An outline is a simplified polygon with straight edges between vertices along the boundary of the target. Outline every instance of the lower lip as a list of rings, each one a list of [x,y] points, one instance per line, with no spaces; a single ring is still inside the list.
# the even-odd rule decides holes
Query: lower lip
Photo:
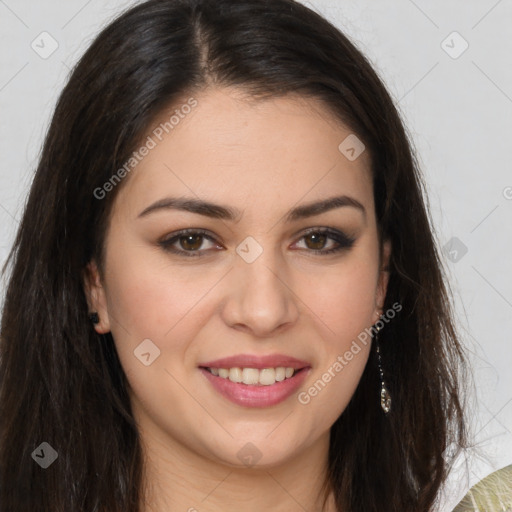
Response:
[[[279,403],[285,400],[293,394],[302,384],[312,368],[308,367],[300,370],[292,377],[268,386],[260,385],[248,385],[241,383],[235,383],[228,379],[213,375],[210,371],[203,368],[199,368],[217,391],[226,398],[238,405],[248,407],[268,407]]]

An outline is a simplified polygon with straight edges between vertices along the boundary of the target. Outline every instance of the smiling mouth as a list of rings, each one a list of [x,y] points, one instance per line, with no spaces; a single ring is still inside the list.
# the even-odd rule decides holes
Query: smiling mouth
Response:
[[[270,386],[275,384],[292,378],[298,373],[306,369],[306,368],[297,369],[289,367],[266,368],[260,369],[247,367],[243,368],[238,367],[228,368],[200,367],[210,372],[213,375],[222,379],[229,380],[234,383],[244,384],[250,386]]]

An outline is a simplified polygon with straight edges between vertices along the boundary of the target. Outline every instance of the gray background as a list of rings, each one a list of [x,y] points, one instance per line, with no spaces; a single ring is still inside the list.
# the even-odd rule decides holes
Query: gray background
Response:
[[[434,0],[329,1],[310,0],[303,2],[324,15],[346,33],[369,58],[394,97],[416,147],[426,178],[431,209],[439,241],[455,297],[458,320],[466,347],[471,355],[476,383],[471,406],[476,449],[466,462],[460,461],[449,481],[440,511],[450,511],[470,486],[494,470],[512,463],[512,257],[512,37],[512,4],[511,0],[454,1]],[[0,0],[0,264],[4,261],[15,233],[53,107],[70,69],[98,32],[121,10],[136,2],[87,0]],[[51,39],[40,35],[45,30],[59,45],[50,57],[43,54],[51,49]]]

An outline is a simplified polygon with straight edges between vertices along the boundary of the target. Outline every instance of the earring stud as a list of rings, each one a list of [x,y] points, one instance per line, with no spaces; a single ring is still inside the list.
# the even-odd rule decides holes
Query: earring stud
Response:
[[[97,312],[93,312],[89,314],[89,318],[92,323],[94,324],[98,324],[99,322],[99,317]]]

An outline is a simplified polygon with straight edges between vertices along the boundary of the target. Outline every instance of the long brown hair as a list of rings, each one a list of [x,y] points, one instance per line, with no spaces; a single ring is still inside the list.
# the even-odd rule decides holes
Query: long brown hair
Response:
[[[55,109],[17,235],[3,272],[11,265],[0,330],[0,506],[3,511],[101,512],[139,512],[143,493],[143,455],[127,392],[127,383],[110,334],[100,337],[91,326],[83,285],[83,270],[93,257],[102,269],[105,235],[114,199],[127,178],[100,200],[93,193],[121,169],[159,113],[184,95],[199,92],[210,84],[240,87],[256,98],[276,97],[293,92],[319,99],[363,141],[371,156],[376,210],[380,241],[391,240],[390,277],[384,311],[398,301],[403,309],[381,333],[382,360],[393,401],[392,411],[384,416],[379,405],[379,383],[374,350],[348,407],[332,426],[327,484],[334,492],[337,507],[344,512],[431,511],[451,463],[448,447],[465,445],[467,433],[459,378],[466,366],[453,319],[452,307],[425,199],[425,189],[409,138],[388,92],[369,62],[338,29],[308,8],[292,0],[149,0],[128,10],[100,32],[72,72]],[[59,454],[56,462],[44,470],[31,455],[45,441]]]

